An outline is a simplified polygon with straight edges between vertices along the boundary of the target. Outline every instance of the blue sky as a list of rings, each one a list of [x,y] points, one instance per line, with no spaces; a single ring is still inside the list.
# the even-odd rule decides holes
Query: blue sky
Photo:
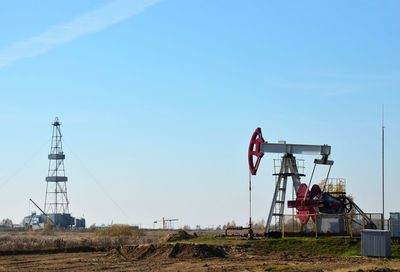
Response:
[[[60,118],[65,139],[66,166],[71,213],[76,216],[86,215],[88,223],[128,223],[151,227],[153,220],[166,216],[180,218],[178,225],[217,226],[233,219],[244,225],[248,217],[248,179],[247,150],[250,137],[256,127],[261,127],[266,141],[285,140],[292,143],[331,144],[335,163],[331,176],[347,178],[347,190],[362,208],[369,212],[381,212],[380,183],[380,145],[381,105],[385,103],[386,143],[386,211],[400,211],[396,200],[400,187],[396,172],[396,155],[400,153],[398,141],[400,134],[399,86],[400,80],[400,3],[396,1],[251,1],[164,0],[108,1],[2,1],[0,10],[0,82],[0,119],[2,130],[0,145],[0,177],[1,201],[0,218],[8,217],[18,223],[30,210],[28,199],[32,198],[43,206],[52,121],[56,115]],[[253,197],[253,214],[256,221],[266,217],[273,192],[272,159],[279,156],[263,157],[258,175],[254,178]],[[307,183],[314,157],[305,157]],[[325,169],[317,173],[316,181],[323,178]]]

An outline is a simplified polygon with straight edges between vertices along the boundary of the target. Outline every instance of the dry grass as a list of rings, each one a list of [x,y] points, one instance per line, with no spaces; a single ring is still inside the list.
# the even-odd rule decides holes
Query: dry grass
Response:
[[[133,245],[147,243],[157,243],[163,237],[169,233],[164,231],[137,231],[129,232],[129,235],[124,235],[127,231],[123,228],[118,228],[108,235],[104,235],[97,233],[73,231],[54,231],[46,234],[41,231],[19,232],[14,232],[0,233],[0,251],[17,251],[51,249],[55,249],[85,247],[105,247],[105,248],[124,245]]]
[[[166,236],[171,233],[176,232],[176,230],[135,230],[123,225],[115,225],[111,228],[102,230],[84,231],[68,231],[56,229],[49,231],[2,232],[0,232],[0,256],[2,251],[31,251],[47,249],[59,249],[84,247],[107,248],[124,245],[135,245],[149,243],[158,243]],[[220,231],[187,231],[191,234],[195,233],[199,236],[212,236],[223,233]]]

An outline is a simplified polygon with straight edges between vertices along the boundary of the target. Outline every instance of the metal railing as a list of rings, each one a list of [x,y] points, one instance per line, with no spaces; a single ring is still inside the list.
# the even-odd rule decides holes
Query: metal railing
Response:
[[[307,224],[302,225],[299,219],[299,215],[286,214],[282,216],[282,237],[301,234],[306,234],[317,237],[323,235],[336,235],[352,237],[356,237],[361,235],[361,230],[366,229],[368,224],[363,216],[357,213],[346,213],[342,214],[312,214]],[[366,215],[376,226],[380,230],[390,230],[393,238],[400,239],[400,219],[384,219],[381,213],[366,213]],[[271,226],[271,231],[278,231],[276,225]]]
[[[281,159],[273,159],[273,166],[274,174],[279,174],[280,170],[282,166],[282,161],[284,161],[280,158]],[[299,174],[304,174],[305,167],[304,164],[305,160],[303,159],[296,159],[296,166],[298,170]],[[283,166],[286,166],[288,168],[292,167],[292,165],[290,161],[286,161],[286,165]]]

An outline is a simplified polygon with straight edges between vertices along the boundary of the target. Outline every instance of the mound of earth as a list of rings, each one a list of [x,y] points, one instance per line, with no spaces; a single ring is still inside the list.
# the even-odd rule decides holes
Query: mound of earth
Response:
[[[190,234],[183,230],[179,230],[178,232],[169,234],[161,240],[163,241],[161,242],[173,242],[185,240],[190,239],[196,237],[196,236]]]
[[[177,258],[189,258],[191,257],[204,258],[221,257],[219,258],[225,257],[226,254],[224,248],[221,246],[210,245],[202,244],[192,244],[176,243],[169,254],[168,257]]]
[[[222,246],[209,245],[203,244],[196,244],[177,243],[173,244],[149,244],[141,245],[123,246],[110,250],[108,256],[120,258],[127,260],[139,260],[147,258],[211,258],[215,257],[222,258],[226,256],[226,252]]]

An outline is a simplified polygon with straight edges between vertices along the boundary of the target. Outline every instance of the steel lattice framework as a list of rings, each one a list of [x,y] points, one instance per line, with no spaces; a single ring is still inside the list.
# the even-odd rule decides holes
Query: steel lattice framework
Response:
[[[67,187],[66,183],[68,179],[65,175],[65,171],[64,164],[65,155],[63,151],[62,140],[62,136],[60,128],[60,123],[57,116],[53,124],[52,139],[50,153],[48,156],[49,161],[48,174],[46,178],[46,185],[45,208],[45,213],[50,214],[69,214],[69,201],[67,195]]]

